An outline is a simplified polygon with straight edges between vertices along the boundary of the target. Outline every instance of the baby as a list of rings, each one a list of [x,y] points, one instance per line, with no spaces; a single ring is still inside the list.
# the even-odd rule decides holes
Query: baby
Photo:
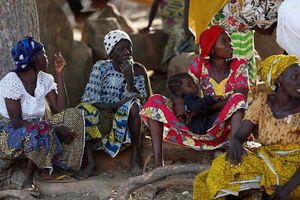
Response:
[[[184,115],[179,117],[186,125],[189,129],[191,131],[195,134],[203,135],[207,133],[207,131],[212,125],[219,113],[219,111],[214,110],[213,106],[219,101],[225,100],[222,96],[207,96],[199,97],[199,89],[197,85],[194,81],[192,77],[187,73],[177,73],[169,78],[167,85],[168,88],[173,95],[182,97],[184,101],[185,110],[189,113],[190,119]]]

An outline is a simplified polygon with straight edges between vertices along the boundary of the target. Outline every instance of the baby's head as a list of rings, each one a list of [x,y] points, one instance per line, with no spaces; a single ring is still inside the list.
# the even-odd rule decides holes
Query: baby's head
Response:
[[[187,73],[178,73],[174,75],[173,75],[168,79],[167,86],[169,90],[172,94],[176,96],[180,96],[189,94],[193,94],[198,95],[199,91],[198,87],[191,76]]]

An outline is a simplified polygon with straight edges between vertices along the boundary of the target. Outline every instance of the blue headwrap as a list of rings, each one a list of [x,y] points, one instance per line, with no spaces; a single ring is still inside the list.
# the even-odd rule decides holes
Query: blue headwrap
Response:
[[[14,72],[22,71],[27,71],[32,65],[30,64],[34,63],[34,56],[40,54],[42,51],[44,47],[42,43],[36,41],[31,37],[26,36],[23,40],[19,41],[17,45],[16,46],[12,48],[11,53],[12,56],[14,61],[15,61],[17,68],[12,71],[16,71]]]

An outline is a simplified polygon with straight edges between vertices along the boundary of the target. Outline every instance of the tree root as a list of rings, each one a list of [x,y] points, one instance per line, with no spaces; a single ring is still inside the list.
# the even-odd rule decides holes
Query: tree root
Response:
[[[36,199],[29,194],[25,192],[23,192],[20,190],[3,190],[5,191],[0,191],[0,200],[3,200],[7,198],[16,198],[22,200],[34,200]]]
[[[128,200],[131,193],[135,190],[146,185],[160,180],[164,178],[169,176],[174,175],[189,173],[199,173],[209,168],[209,165],[193,164],[188,164],[186,165],[172,165],[160,167],[153,170],[140,176],[135,177],[131,178],[121,186],[118,192],[117,200]],[[173,179],[174,180],[162,181],[162,182],[158,184],[158,188],[164,188],[169,186],[173,184],[179,184],[179,180]],[[189,180],[184,183],[190,185],[191,183]]]

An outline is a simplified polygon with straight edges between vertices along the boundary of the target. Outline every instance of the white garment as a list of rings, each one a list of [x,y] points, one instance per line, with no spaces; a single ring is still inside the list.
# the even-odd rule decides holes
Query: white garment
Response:
[[[43,117],[45,113],[45,97],[50,91],[58,89],[57,88],[56,84],[52,75],[44,72],[39,72],[37,77],[37,81],[36,88],[34,92],[34,96],[31,96],[26,90],[22,82],[15,72],[9,72],[0,82],[0,115],[6,118],[9,118],[5,102],[5,98],[9,99],[18,100],[20,99],[23,120]]]
[[[281,46],[280,47],[284,49],[287,53],[291,55],[296,55],[300,60],[300,0],[285,0],[281,5],[279,8],[278,13],[277,34],[276,42]]]

